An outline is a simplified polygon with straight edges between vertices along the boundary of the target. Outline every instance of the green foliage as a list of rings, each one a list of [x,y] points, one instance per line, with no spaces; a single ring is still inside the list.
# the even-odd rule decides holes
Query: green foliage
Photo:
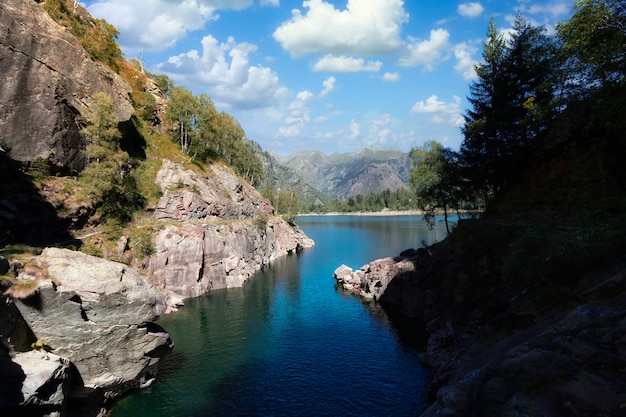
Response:
[[[273,189],[268,183],[262,193],[270,202],[276,210],[277,214],[282,215],[288,223],[293,221],[300,211],[297,194],[292,190],[286,191]]]
[[[555,95],[557,70],[554,57],[555,46],[542,28],[532,26],[519,14],[514,23],[511,40],[507,44],[492,19],[487,32],[487,41],[483,43],[483,61],[476,69],[478,80],[471,84],[469,101],[471,105],[465,116],[464,138],[461,151],[467,184],[477,197],[488,200],[490,196],[506,187],[515,176],[531,162],[535,147],[545,136],[556,110]]]
[[[106,94],[98,93],[93,96],[94,105],[88,117],[88,125],[82,132],[86,137],[89,143],[86,152],[88,160],[88,165],[80,175],[79,179],[84,186],[92,200],[94,205],[105,218],[116,219],[123,223],[130,221],[134,212],[142,209],[145,204],[145,198],[138,189],[136,180],[131,174],[132,162],[127,153],[120,150],[119,142],[121,138],[121,134],[117,127],[117,122],[114,116],[112,102]]]
[[[410,182],[415,192],[417,207],[423,211],[424,219],[430,227],[434,227],[436,216],[440,210],[443,210],[447,233],[450,233],[448,218],[449,209],[459,210],[461,193],[456,154],[435,141],[428,141],[423,147],[411,149],[410,155],[412,162],[412,169],[410,173]]]
[[[218,113],[210,97],[204,94],[195,96],[186,88],[167,85],[169,97],[166,114],[171,132],[180,146],[181,151],[193,159],[204,163],[211,160],[221,160],[227,163],[242,177],[255,186],[260,184],[263,176],[262,164],[251,148],[243,130],[237,120],[227,113]],[[166,79],[165,83],[170,84]]]
[[[51,350],[51,347],[45,342],[41,340],[37,340],[37,341],[31,344],[31,348],[34,350],[40,351],[41,350],[48,352],[52,351]]]
[[[51,174],[51,169],[50,164],[48,160],[43,158],[38,158],[29,166],[27,173],[34,181],[41,181]]]
[[[108,23],[103,19],[89,20],[75,13],[73,3],[66,0],[46,0],[43,4],[44,8],[52,18],[60,24],[66,27],[73,35],[77,37],[83,46],[93,57],[116,71],[119,71],[119,62],[122,58],[122,53],[116,40],[119,35],[119,31],[112,25]]]
[[[360,195],[346,199],[329,201],[322,204],[313,204],[309,207],[309,211],[315,213],[322,213],[337,212],[341,213],[358,212],[377,212],[385,210],[399,211],[416,210],[414,191],[406,188],[402,188],[395,191],[388,190],[378,193],[373,193],[366,195]]]

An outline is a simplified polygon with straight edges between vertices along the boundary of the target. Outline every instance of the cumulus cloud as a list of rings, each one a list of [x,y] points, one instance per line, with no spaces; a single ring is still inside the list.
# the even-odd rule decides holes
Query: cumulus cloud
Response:
[[[461,16],[470,17],[476,17],[482,14],[484,10],[483,6],[477,2],[472,2],[470,3],[463,3],[458,5],[457,11]]]
[[[447,103],[441,100],[436,95],[432,95],[424,101],[419,101],[415,103],[411,110],[414,113],[422,113],[431,114],[431,122],[435,124],[446,124],[459,127],[463,125],[463,119],[460,108],[461,98],[457,96],[453,96],[453,102]]]
[[[522,8],[523,11],[529,14],[548,14],[554,17],[564,16],[569,14],[571,10],[570,2],[565,2],[561,1],[559,2],[554,2],[546,4],[533,4],[528,7]]]
[[[167,62],[157,65],[158,70],[168,75],[179,83],[190,88],[194,86],[207,89],[215,102],[223,106],[225,110],[259,108],[275,105],[284,101],[288,94],[287,88],[281,85],[277,74],[268,67],[250,65],[248,55],[256,50],[256,46],[249,43],[236,43],[233,38],[229,38],[227,42],[220,44],[217,39],[209,35],[202,39],[202,55],[196,50],[170,57]]]
[[[410,43],[408,44],[406,53],[404,57],[400,59],[399,64],[406,67],[421,65],[429,72],[439,63],[443,61],[447,58],[446,53],[450,46],[448,41],[450,36],[449,32],[444,29],[437,29],[430,32],[430,38],[426,40],[420,40],[412,38]]]
[[[390,129],[391,121],[391,114],[383,114],[378,118],[373,120],[370,125],[369,133],[369,137],[367,143],[368,146],[385,146],[389,145],[392,141],[392,130]]]
[[[391,82],[395,82],[400,80],[400,74],[396,72],[386,72],[385,74],[384,72],[382,79],[385,81]]]
[[[454,53],[457,63],[454,67],[455,71],[461,74],[466,81],[470,81],[477,78],[475,67],[479,62],[473,58],[474,54],[477,52],[477,48],[465,42],[455,45],[454,49]]]
[[[311,69],[316,72],[359,72],[363,71],[372,72],[379,72],[383,64],[379,61],[365,61],[364,59],[345,56],[340,56],[326,55],[318,60]]]
[[[124,50],[137,51],[144,49],[154,51],[163,50],[173,46],[191,31],[202,29],[209,21],[218,19],[217,11],[221,9],[242,9],[252,6],[253,0],[185,0],[173,2],[169,0],[94,0],[85,2],[87,8],[93,15],[105,19],[120,31],[119,42]]]
[[[332,4],[322,0],[309,0],[303,2],[303,6],[308,10],[304,13],[298,9],[292,10],[292,17],[277,28],[273,35],[274,39],[287,51],[294,56],[300,56],[310,53],[326,52],[336,55],[354,54],[361,55],[372,55],[391,52],[401,47],[401,25],[408,20],[408,14],[403,10],[403,0],[348,0],[346,10],[338,10]]]
[[[336,78],[332,76],[324,80],[323,84],[324,88],[324,90],[318,96],[323,97],[327,95],[335,89],[335,86]]]
[[[279,138],[293,138],[301,136],[305,128],[310,122],[310,110],[307,103],[314,97],[314,94],[306,90],[298,93],[295,100],[288,105],[287,110],[287,114],[283,121],[283,126],[279,127],[276,137]]]

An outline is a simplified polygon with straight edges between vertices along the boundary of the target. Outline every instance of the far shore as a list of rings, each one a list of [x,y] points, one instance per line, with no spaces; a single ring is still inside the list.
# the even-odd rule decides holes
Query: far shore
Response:
[[[366,211],[350,212],[340,212],[318,213],[308,213],[298,214],[298,217],[313,216],[339,216],[343,215],[348,216],[393,216],[416,215],[423,215],[423,212],[419,210],[401,210],[397,211],[393,210],[384,209],[380,211],[374,211],[370,212]]]

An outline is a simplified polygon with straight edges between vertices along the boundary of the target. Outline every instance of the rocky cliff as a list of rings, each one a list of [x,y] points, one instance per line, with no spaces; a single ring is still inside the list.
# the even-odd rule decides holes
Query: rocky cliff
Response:
[[[121,122],[129,121],[134,111],[130,98],[130,87],[115,73],[101,63],[96,61],[84,50],[79,41],[64,28],[54,22],[35,0],[4,0],[0,5],[0,94],[0,147],[10,152],[12,158],[21,162],[31,163],[39,159],[46,160],[59,171],[65,173],[76,173],[84,167],[85,159],[82,151],[86,145],[79,132],[81,128],[80,118],[93,103],[90,97],[96,92],[104,92],[113,100],[116,117]]]
[[[239,178],[227,167],[220,165],[208,166],[205,174],[199,174],[171,161],[164,161],[157,178],[163,193],[153,215],[161,226],[155,238],[155,254],[145,262],[148,275],[152,277],[155,284],[186,297],[201,295],[212,289],[239,287],[256,271],[273,259],[312,246],[313,242],[296,226],[275,215],[273,207],[251,186]]]

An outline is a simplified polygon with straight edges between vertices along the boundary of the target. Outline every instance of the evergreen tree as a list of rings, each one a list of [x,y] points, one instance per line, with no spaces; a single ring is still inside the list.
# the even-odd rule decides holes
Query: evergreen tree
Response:
[[[466,169],[465,175],[469,180],[467,185],[475,192],[482,194],[484,199],[500,187],[500,180],[504,168],[501,164],[499,156],[503,154],[503,116],[506,111],[506,83],[504,79],[504,63],[506,52],[506,43],[503,37],[498,31],[493,17],[487,29],[487,41],[483,42],[483,62],[475,68],[479,79],[470,85],[470,96],[468,100],[472,108],[465,115],[465,124],[463,128],[464,140],[461,146],[463,164]]]
[[[548,128],[554,117],[555,107],[554,94],[557,69],[554,57],[555,45],[545,33],[545,28],[531,26],[522,15],[518,15],[514,23],[511,40],[507,43],[496,27],[493,18],[488,29],[488,39],[483,45],[483,62],[476,69],[479,78],[470,87],[471,95],[468,99],[472,107],[465,115],[464,138],[461,148],[462,159],[469,187],[481,200],[488,201],[508,184],[530,161],[535,147],[546,134]]]

